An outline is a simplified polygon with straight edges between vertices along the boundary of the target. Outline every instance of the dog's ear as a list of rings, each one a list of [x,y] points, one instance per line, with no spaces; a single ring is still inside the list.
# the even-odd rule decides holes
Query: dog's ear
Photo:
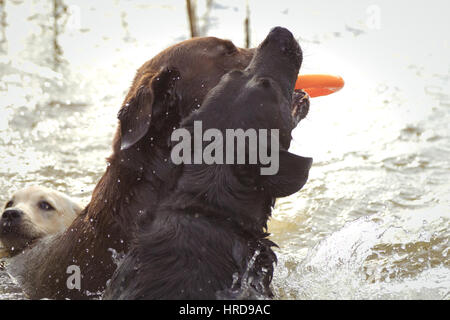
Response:
[[[121,136],[121,150],[128,149],[142,139],[148,131],[153,120],[152,119],[156,111],[154,106],[157,104],[163,106],[166,100],[174,96],[175,81],[180,78],[177,69],[165,67],[156,74],[144,75],[139,81],[135,87],[137,87],[136,91],[127,100],[117,115],[120,122]]]
[[[304,186],[308,179],[309,171],[312,164],[312,158],[307,158],[295,155],[286,151],[280,150],[279,157],[279,171],[274,175],[262,176],[262,186],[266,192],[267,192],[273,197],[284,197],[292,194],[300,190]]]

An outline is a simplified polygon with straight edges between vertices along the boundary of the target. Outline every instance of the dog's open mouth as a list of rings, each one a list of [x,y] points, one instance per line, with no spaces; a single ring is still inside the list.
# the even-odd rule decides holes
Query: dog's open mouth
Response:
[[[305,118],[309,111],[310,102],[309,100],[309,96],[305,91],[298,89],[299,90],[294,90],[292,100],[292,116],[294,121],[294,125],[297,125],[301,120]]]

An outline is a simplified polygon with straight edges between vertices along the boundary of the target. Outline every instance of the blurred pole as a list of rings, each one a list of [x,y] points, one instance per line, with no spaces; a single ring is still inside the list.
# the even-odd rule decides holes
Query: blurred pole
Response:
[[[59,67],[62,61],[63,51],[60,45],[58,40],[59,36],[62,31],[61,25],[64,25],[64,22],[61,22],[61,18],[63,18],[67,15],[67,11],[68,7],[64,4],[63,0],[53,0],[53,14],[52,12],[53,18],[53,58],[54,70],[56,71]]]
[[[246,17],[244,22],[245,36],[245,46],[246,48],[250,48],[251,37],[250,34],[250,14],[249,1],[247,0],[246,3]]]
[[[186,2],[188,17],[189,20],[191,37],[197,37],[198,35],[197,24],[197,20],[195,6],[195,0],[194,1],[188,0],[186,0]]]

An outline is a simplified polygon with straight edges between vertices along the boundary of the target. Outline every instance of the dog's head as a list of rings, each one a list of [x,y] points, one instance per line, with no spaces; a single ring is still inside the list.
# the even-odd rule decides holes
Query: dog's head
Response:
[[[200,107],[206,94],[218,83],[223,74],[234,69],[245,69],[252,58],[254,49],[237,48],[231,41],[212,37],[204,37],[185,41],[168,48],[143,65],[137,72],[131,88],[118,115],[120,122],[120,129],[118,133],[116,151],[132,148],[148,134],[153,135],[156,140],[152,143],[167,143],[167,137],[174,128],[179,126],[180,121],[194,110]]]
[[[44,236],[54,234],[65,230],[72,222],[82,209],[78,204],[62,193],[46,188],[39,186],[33,186],[17,191],[7,202],[0,220],[0,239],[6,249],[12,253],[19,252],[35,240]]]
[[[181,42],[168,48],[143,65],[137,72],[131,87],[118,114],[119,122],[119,129],[116,135],[114,149],[116,153],[133,147],[138,148],[137,144],[144,140],[146,144],[152,143],[167,147],[168,138],[173,129],[178,127],[181,121],[188,117],[191,113],[201,107],[207,93],[218,84],[223,75],[233,70],[243,70],[247,68],[255,53],[255,49],[238,48],[231,41],[212,37],[202,37]],[[307,115],[309,103],[308,99],[304,99],[304,93],[297,91],[292,102],[294,119],[298,122]],[[273,76],[273,70],[266,69],[264,72]],[[258,60],[253,60],[255,65],[260,64]],[[287,46],[284,50],[291,50]],[[275,63],[272,68],[277,68]],[[281,74],[282,70],[276,71]],[[262,72],[264,68],[260,68]]]
[[[211,129],[221,133],[223,141],[214,140],[216,144],[227,145],[223,149],[223,155],[218,156],[225,165],[232,159],[233,164],[227,166],[241,186],[245,186],[250,190],[257,190],[274,198],[287,196],[300,190],[307,181],[312,159],[298,156],[288,152],[291,140],[291,133],[298,121],[292,99],[296,80],[302,61],[302,51],[290,31],[280,27],[273,29],[257,49],[248,67],[243,70],[234,70],[224,75],[218,85],[212,89],[206,97],[202,108],[191,115],[183,124],[191,134],[195,134],[195,122],[202,123],[202,129],[204,133]],[[241,149],[237,148],[230,149],[227,133],[231,129],[242,129],[241,133],[245,136],[245,143]],[[271,154],[275,170],[267,170],[268,164],[264,156]],[[244,156],[239,162],[239,150]],[[220,146],[215,152],[214,157],[219,153]],[[228,184],[232,187],[231,180],[228,176]],[[252,134],[257,137],[252,139]],[[207,140],[213,140],[210,136]]]

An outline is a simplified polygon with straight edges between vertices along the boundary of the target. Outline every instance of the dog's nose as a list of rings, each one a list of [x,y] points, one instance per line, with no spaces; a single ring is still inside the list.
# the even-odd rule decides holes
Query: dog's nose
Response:
[[[269,31],[269,35],[273,35],[277,37],[278,38],[285,37],[289,38],[293,38],[293,36],[291,32],[287,29],[283,27],[278,26],[273,28],[272,28],[270,32]]]
[[[274,27],[270,32],[268,36],[268,38],[274,41],[278,41],[281,46],[286,46],[290,44],[294,39],[294,37],[292,33],[287,29],[282,27]]]
[[[2,220],[11,221],[19,220],[23,215],[23,212],[20,210],[15,210],[13,209],[4,211],[2,216]]]

